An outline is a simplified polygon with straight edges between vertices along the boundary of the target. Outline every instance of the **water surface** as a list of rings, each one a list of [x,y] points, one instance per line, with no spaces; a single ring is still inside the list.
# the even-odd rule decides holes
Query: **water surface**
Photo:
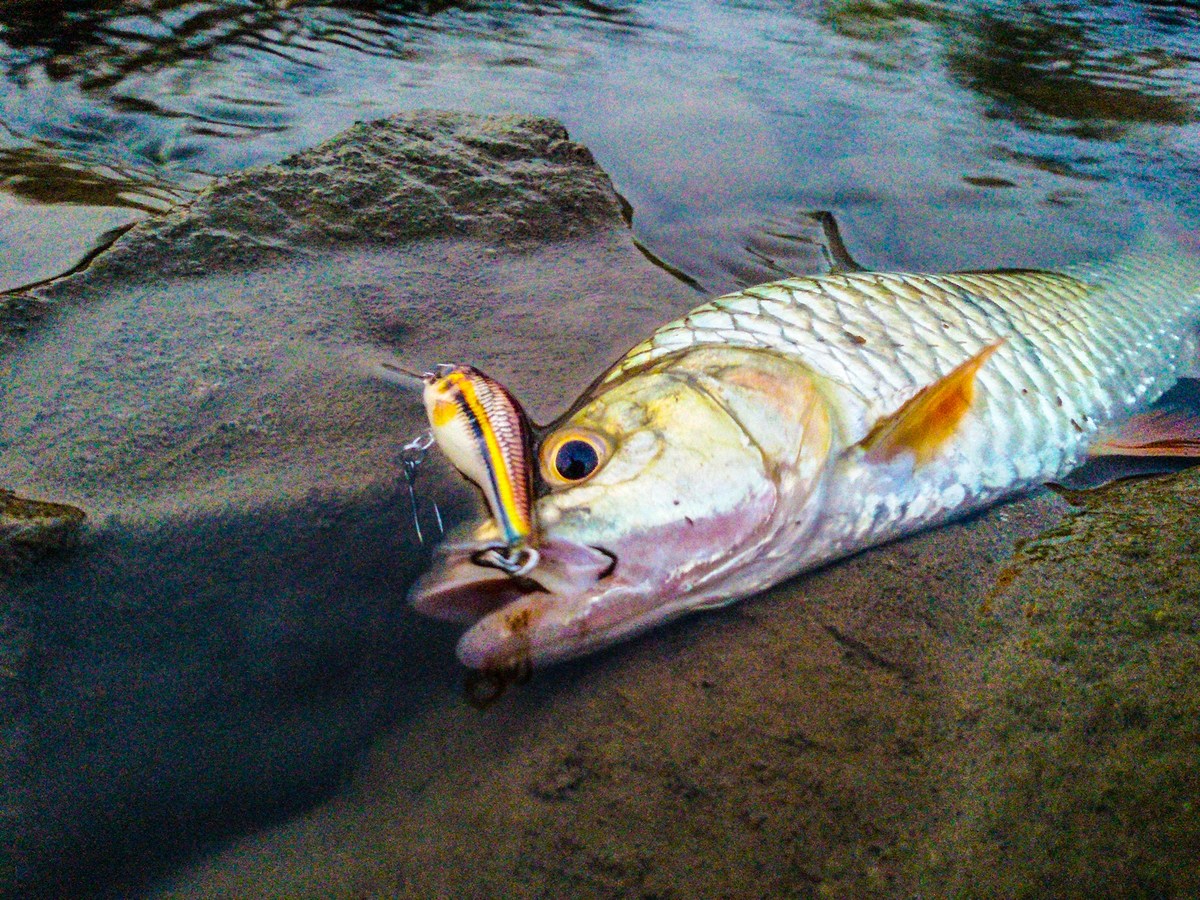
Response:
[[[156,211],[220,174],[279,159],[361,120],[424,106],[491,112],[535,112],[557,117],[591,149],[633,207],[635,233],[644,244],[714,292],[812,264],[813,253],[796,214],[812,207],[838,210],[854,247],[871,265],[922,268],[1049,263],[1095,249],[1129,226],[1122,200],[1132,194],[1165,195],[1187,205],[1200,173],[1200,11],[1192,3],[1126,2],[1021,5],[962,2],[772,2],[768,0],[654,0],[650,2],[274,2],[142,0],[137,2],[9,3],[0,8],[0,245],[0,287],[8,288],[60,272],[111,229]]]

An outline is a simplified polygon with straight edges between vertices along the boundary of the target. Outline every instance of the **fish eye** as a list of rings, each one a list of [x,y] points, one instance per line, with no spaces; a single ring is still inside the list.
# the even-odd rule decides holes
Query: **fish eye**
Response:
[[[553,436],[543,446],[541,455],[543,473],[547,481],[554,485],[566,485],[578,483],[590,477],[608,457],[610,450],[608,442],[598,434],[577,429],[570,429]]]
[[[575,439],[567,441],[560,445],[554,457],[554,467],[558,475],[567,480],[576,481],[588,476],[598,465],[599,457],[593,445],[583,440]]]

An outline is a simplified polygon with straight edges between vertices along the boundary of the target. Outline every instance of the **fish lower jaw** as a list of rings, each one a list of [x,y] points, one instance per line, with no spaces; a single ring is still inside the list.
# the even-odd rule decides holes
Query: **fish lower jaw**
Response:
[[[639,615],[621,619],[610,625],[590,621],[586,611],[570,620],[559,623],[544,622],[516,628],[511,625],[514,620],[512,607],[520,605],[519,601],[484,618],[462,635],[457,646],[457,657],[464,666],[481,671],[504,670],[552,665],[590,654],[693,612],[726,606],[745,597],[745,593],[732,593],[713,588],[694,593],[683,593],[676,599],[662,603],[660,593],[658,604]],[[652,593],[647,591],[645,599],[649,599]],[[528,621],[523,616],[518,621]]]

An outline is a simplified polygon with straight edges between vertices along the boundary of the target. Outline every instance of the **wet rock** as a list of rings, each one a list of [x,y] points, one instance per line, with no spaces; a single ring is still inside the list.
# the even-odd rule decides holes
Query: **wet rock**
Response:
[[[981,662],[981,681],[967,696],[979,715],[963,728],[960,747],[946,767],[957,809],[926,842],[922,881],[947,896],[1009,897],[1028,893],[1034,884],[1047,896],[1184,897],[1200,895],[1200,595],[1200,470],[1165,478],[1121,484],[1073,496],[1080,507],[1058,527],[1025,545],[1012,561],[995,602],[995,636]]]
[[[335,246],[380,244],[456,234],[510,245],[521,240],[552,241],[612,227],[620,212],[610,184],[585,147],[571,141],[561,124],[531,117],[483,117],[429,110],[357,125],[321,145],[271,165],[232,175],[203,190],[193,202],[134,230],[99,261],[96,268],[126,279],[204,274],[215,264],[228,269]]]
[[[0,573],[14,570],[42,556],[67,549],[76,543],[86,516],[82,510],[68,505],[35,500],[19,497],[11,491],[0,489]]]
[[[0,848],[0,891],[54,897],[104,891],[129,894],[162,860],[196,850],[203,842],[310,805],[339,785],[371,736],[457,684],[452,630],[409,614],[403,598],[427,551],[417,542],[398,460],[400,446],[425,426],[419,397],[370,374],[381,358],[418,369],[444,359],[474,363],[504,379],[543,418],[556,412],[636,335],[695,303],[691,291],[651,264],[634,248],[608,178],[557,123],[542,119],[421,112],[363,125],[286,161],[218,181],[192,204],[136,226],[78,274],[7,299],[20,326],[0,350],[0,482],[30,496],[53,496],[89,511],[88,541],[50,569],[30,566],[3,581],[0,630],[0,736]],[[473,510],[476,498],[434,457],[420,473],[418,500],[425,530],[431,533],[433,498],[451,524]],[[4,519],[14,540],[49,548],[70,538],[70,508],[23,508],[20,527]]]
[[[441,236],[462,236],[512,247],[521,242],[563,240],[614,227],[621,209],[608,179],[583,145],[570,141],[561,124],[531,116],[481,117],[428,109],[380,121],[361,123],[319,146],[270,165],[231,175],[202,190],[192,202],[138,225],[92,262],[84,282],[89,291],[110,280],[117,286],[248,268],[268,261],[310,256],[330,248],[382,245]],[[0,339],[21,335],[30,323],[61,304],[82,300],[80,279],[66,277],[42,288],[0,296]]]

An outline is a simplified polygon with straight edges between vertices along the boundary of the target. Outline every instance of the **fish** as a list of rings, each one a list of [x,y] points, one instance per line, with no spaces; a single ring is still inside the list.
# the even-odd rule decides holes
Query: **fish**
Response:
[[[825,563],[951,520],[1066,475],[1094,456],[1130,452],[1183,457],[1200,455],[1200,432],[1194,412],[1165,413],[1150,406],[1181,378],[1197,375],[1200,355],[1200,255],[1184,236],[1159,229],[1108,260],[1081,262],[1058,270],[1016,269],[924,274],[846,270],[792,277],[717,297],[659,328],[616,362],[555,422],[531,430],[538,563],[517,575],[486,563],[480,552],[508,546],[503,529],[493,517],[450,534],[409,594],[412,607],[427,615],[469,623],[456,648],[461,663],[480,672],[523,671],[588,654],[691,612],[721,607]]]

